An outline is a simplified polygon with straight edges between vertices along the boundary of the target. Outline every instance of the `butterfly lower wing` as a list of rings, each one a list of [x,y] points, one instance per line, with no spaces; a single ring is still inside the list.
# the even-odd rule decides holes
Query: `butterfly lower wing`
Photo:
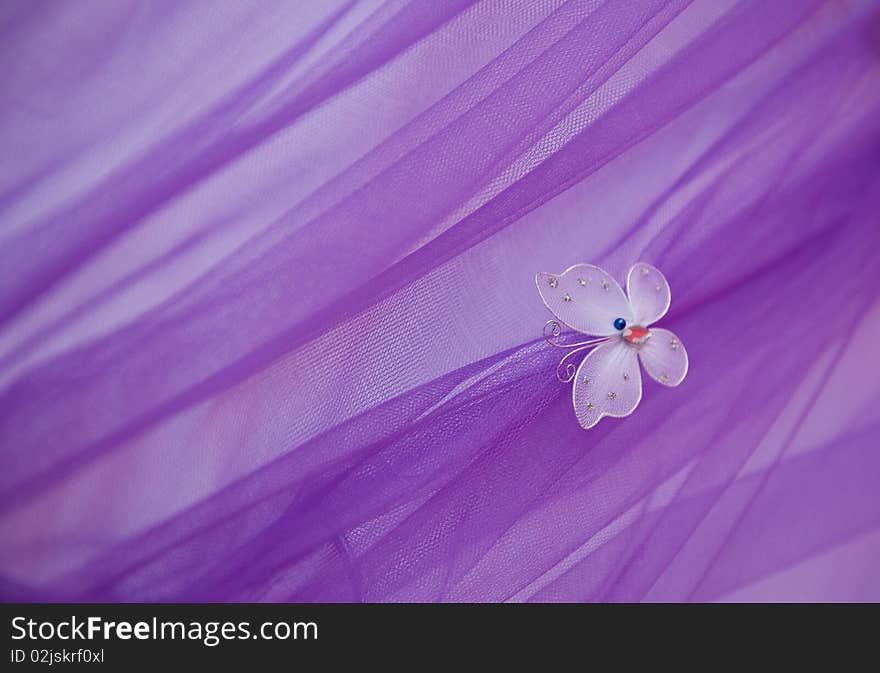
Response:
[[[596,347],[586,356],[576,372],[573,387],[573,401],[575,413],[580,424],[585,429],[592,428],[603,416],[624,417],[632,413],[640,402],[642,391],[641,378],[636,349],[617,338]]]
[[[684,346],[675,334],[665,329],[653,327],[650,331],[650,338],[639,348],[639,356],[647,374],[663,385],[674,387],[681,383],[688,371],[688,357]]]
[[[615,318],[623,318],[629,325],[634,321],[629,302],[621,287],[612,276],[600,268],[590,264],[577,264],[560,274],[542,273],[537,274],[536,279],[538,290],[547,308],[564,324],[577,331],[591,335],[605,336],[617,333],[614,325]]]

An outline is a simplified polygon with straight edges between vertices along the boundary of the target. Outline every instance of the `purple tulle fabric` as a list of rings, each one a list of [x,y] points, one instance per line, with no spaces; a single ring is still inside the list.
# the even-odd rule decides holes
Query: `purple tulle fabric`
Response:
[[[0,591],[4,600],[137,601],[659,601],[880,599],[880,354],[880,7],[872,0],[471,1],[157,2],[7,2],[0,5],[0,144]],[[659,267],[672,287],[672,306],[661,323],[686,343],[691,367],[682,386],[666,389],[645,377],[643,400],[632,416],[581,430],[571,407],[571,389],[554,376],[559,353],[540,338],[548,314],[535,288],[534,274],[588,261],[610,271],[620,281],[637,260]]]

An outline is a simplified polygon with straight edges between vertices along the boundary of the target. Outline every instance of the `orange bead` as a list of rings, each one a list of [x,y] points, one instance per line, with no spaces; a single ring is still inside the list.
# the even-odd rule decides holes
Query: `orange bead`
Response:
[[[648,329],[640,326],[636,326],[625,329],[622,335],[627,342],[636,345],[643,343],[650,337],[650,333]]]

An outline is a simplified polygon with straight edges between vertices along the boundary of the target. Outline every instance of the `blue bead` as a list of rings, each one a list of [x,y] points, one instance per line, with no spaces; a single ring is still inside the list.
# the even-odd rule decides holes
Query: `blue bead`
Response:
[[[626,321],[622,318],[619,318],[615,319],[613,324],[616,330],[623,330],[626,326]]]

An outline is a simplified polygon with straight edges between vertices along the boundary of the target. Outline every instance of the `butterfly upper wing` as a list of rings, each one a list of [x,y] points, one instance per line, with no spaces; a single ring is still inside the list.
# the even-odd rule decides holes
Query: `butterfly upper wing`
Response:
[[[604,416],[624,417],[633,412],[639,403],[642,393],[642,386],[637,350],[619,339],[613,339],[596,347],[586,356],[576,372],[573,388],[573,402],[576,415],[581,426],[585,429],[591,428]]]
[[[650,331],[651,336],[639,349],[638,354],[647,373],[661,384],[673,387],[679,385],[685,377],[688,369],[688,357],[684,346],[675,334],[668,330],[653,327]]]
[[[649,264],[641,262],[632,266],[627,276],[627,293],[634,315],[634,325],[647,326],[659,320],[668,310],[671,300],[671,292],[667,281],[661,272]]]
[[[634,316],[628,300],[622,289],[612,276],[597,266],[586,264],[576,264],[560,274],[538,273],[536,279],[538,290],[547,308],[564,324],[577,331],[592,335],[605,336],[618,333],[613,324],[616,318],[623,318],[629,324],[633,323]]]

